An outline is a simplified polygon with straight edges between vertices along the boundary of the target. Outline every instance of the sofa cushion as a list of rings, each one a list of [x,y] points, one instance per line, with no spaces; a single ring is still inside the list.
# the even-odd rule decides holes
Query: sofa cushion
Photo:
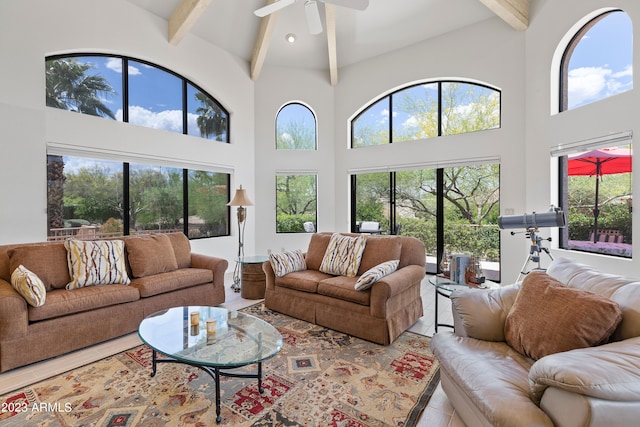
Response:
[[[269,260],[276,277],[281,277],[289,273],[297,271],[306,270],[307,268],[304,255],[300,250],[296,250],[280,253],[273,253],[269,255]]]
[[[366,235],[363,234],[356,237],[345,236],[335,232],[331,237],[320,267],[320,271],[328,274],[345,276],[354,278],[357,274],[366,243]]]
[[[377,281],[386,276],[396,271],[397,267],[399,263],[399,260],[390,260],[377,265],[368,270],[359,277],[354,286],[355,290],[360,291],[368,289]]]
[[[285,276],[281,277],[275,279],[275,285],[304,292],[315,293],[317,292],[318,283],[322,280],[332,277],[332,276],[322,272],[308,269],[306,270],[290,273]]]
[[[127,274],[124,251],[124,242],[120,240],[110,240],[84,241],[72,239],[64,241],[64,245],[67,250],[68,269],[71,280],[66,286],[67,291],[88,286],[100,285],[117,284],[129,285],[130,280]]]
[[[319,271],[325,253],[328,245],[331,238],[331,234],[325,233],[314,233],[311,237],[305,259],[306,264],[308,269],[315,270]]]
[[[139,293],[136,289],[126,285],[121,285],[116,284],[107,286],[90,286],[72,290],[60,289],[52,290],[47,293],[46,303],[40,307],[28,307],[28,315],[29,321],[39,321],[97,309],[103,307],[135,301],[139,299]]]
[[[11,276],[11,283],[13,287],[27,302],[30,306],[38,307],[44,304],[46,299],[46,289],[39,277],[22,265],[19,265],[13,272]]]
[[[167,235],[161,234],[156,234],[152,235],[142,235],[131,237],[126,239],[127,254],[133,277],[138,278],[178,270],[178,264],[171,241]]]
[[[190,268],[186,268],[169,272],[156,274],[151,276],[147,276],[139,278],[134,278],[131,282],[131,286],[139,290],[140,296],[144,298],[160,294],[194,286],[213,282],[213,271],[208,269]]]
[[[7,253],[9,257],[9,268],[11,273],[21,264],[34,273],[41,279],[47,290],[51,290],[57,288],[64,288],[70,280],[69,271],[67,264],[67,251],[62,243],[51,243],[53,244],[30,245],[21,246],[11,249]]]
[[[187,236],[183,233],[179,232],[180,233],[170,233],[166,234],[170,240],[171,244],[173,248],[176,259],[177,265],[179,269],[183,268],[187,268],[191,267],[191,247],[190,242]]]
[[[399,260],[400,258],[402,246],[402,239],[398,236],[368,236],[365,249],[363,253],[361,263],[358,271],[358,275],[362,275],[368,270],[384,262],[392,260]]]
[[[518,352],[534,359],[539,359],[550,354],[602,344],[607,341],[622,319],[622,313],[617,303],[599,295],[578,289],[567,287],[557,280],[543,272],[533,272],[528,274],[523,282],[517,297],[505,320],[505,341]]]
[[[355,283],[358,279],[354,277],[337,276],[323,280],[318,284],[317,293],[323,295],[338,299],[355,303],[366,306],[370,305],[370,292],[366,291],[357,291],[355,288]]]

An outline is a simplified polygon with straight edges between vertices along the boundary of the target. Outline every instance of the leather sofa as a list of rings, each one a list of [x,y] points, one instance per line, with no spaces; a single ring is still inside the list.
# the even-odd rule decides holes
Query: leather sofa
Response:
[[[121,238],[124,242],[126,267],[131,281],[130,285],[117,284],[90,286],[69,290],[64,287],[71,279],[67,262],[67,251],[63,242],[0,245],[0,372],[47,359],[136,331],[142,319],[152,313],[175,306],[190,305],[219,305],[225,301],[224,276],[228,263],[224,259],[192,253],[189,240],[181,233],[152,236],[128,236]],[[37,273],[47,287],[44,305],[38,307],[32,306],[11,286],[11,274],[18,264]],[[136,248],[135,259],[129,249]],[[130,262],[135,260],[135,269]]]
[[[422,242],[413,237],[395,236],[367,235],[364,250],[356,277],[337,276],[324,273],[319,270],[332,233],[313,233],[305,256],[307,270],[293,272],[277,278],[269,261],[262,264],[266,277],[265,306],[270,309],[319,325],[384,345],[390,344],[404,331],[413,325],[423,314],[420,284],[425,276],[425,248]],[[364,290],[355,290],[354,285],[359,277],[370,268],[389,260],[399,260],[397,270],[374,283],[371,288]],[[347,236],[358,236],[358,234],[340,233]]]
[[[518,352],[505,341],[505,324],[523,284],[519,283],[492,290],[467,290],[453,293],[451,297],[455,330],[436,333],[432,339],[432,348],[441,365],[441,381],[443,389],[463,421],[470,426],[636,426],[640,419],[640,281],[597,271],[591,267],[562,258],[553,261],[547,271],[548,275],[570,288],[581,289],[604,297],[616,303],[622,313],[622,319],[607,343],[550,354],[535,360]],[[551,340],[561,326],[556,324],[538,333]],[[542,303],[537,316],[546,316],[546,307]],[[565,307],[569,310],[570,300]]]

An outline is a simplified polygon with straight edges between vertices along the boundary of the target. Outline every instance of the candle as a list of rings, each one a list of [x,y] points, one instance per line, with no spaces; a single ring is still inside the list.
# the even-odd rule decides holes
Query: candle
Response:
[[[216,320],[214,319],[209,319],[206,321],[207,335],[215,335],[216,333]]]
[[[199,323],[199,312],[191,312],[190,315],[190,324],[191,326],[198,325]]]

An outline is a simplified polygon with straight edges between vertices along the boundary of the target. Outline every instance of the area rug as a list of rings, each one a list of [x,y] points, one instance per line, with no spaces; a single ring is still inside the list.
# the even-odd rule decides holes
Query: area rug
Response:
[[[415,426],[439,381],[439,365],[429,347],[430,338],[405,331],[391,346],[382,346],[265,309],[260,303],[243,310],[274,325],[282,333],[284,344],[280,353],[263,364],[263,394],[258,393],[256,380],[225,377],[221,378],[222,426]],[[143,345],[51,378],[20,390],[0,396],[0,426],[44,426],[48,427],[71,426],[127,427],[134,426],[215,426],[215,387],[210,376],[196,368],[174,363],[159,365],[157,376],[151,377],[151,350]],[[237,370],[255,371],[255,366]]]

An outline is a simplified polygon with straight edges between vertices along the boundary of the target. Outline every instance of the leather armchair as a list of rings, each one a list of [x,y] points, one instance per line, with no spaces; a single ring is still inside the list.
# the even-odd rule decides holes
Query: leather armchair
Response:
[[[623,313],[623,319],[608,344],[552,354],[535,361],[518,353],[505,342],[504,329],[505,320],[521,286],[516,284],[493,290],[467,290],[454,293],[451,297],[455,331],[435,334],[432,340],[432,348],[441,364],[442,387],[464,422],[470,426],[635,426],[640,418],[640,282],[619,276],[602,273],[588,266],[566,259],[556,259],[546,272],[567,286],[582,289],[599,294],[617,302]]]

